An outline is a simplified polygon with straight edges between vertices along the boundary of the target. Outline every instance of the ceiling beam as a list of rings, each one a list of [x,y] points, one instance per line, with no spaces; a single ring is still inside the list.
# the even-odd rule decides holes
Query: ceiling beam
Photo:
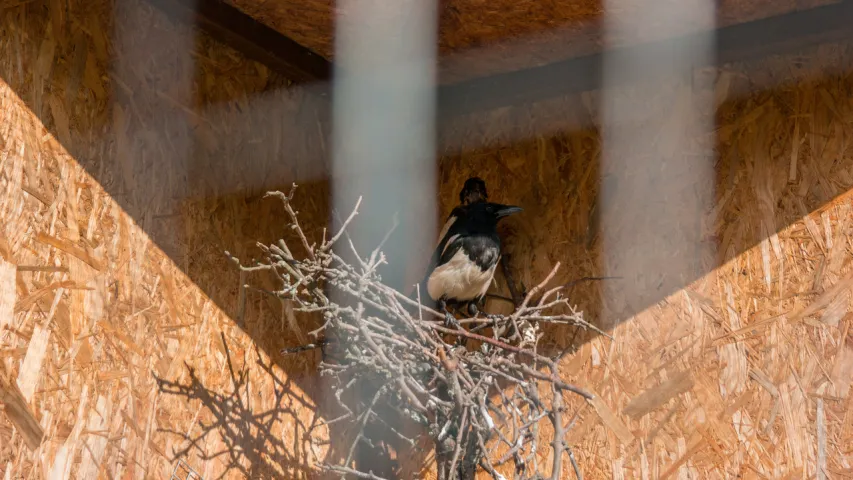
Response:
[[[602,85],[604,60],[608,57],[643,58],[647,68],[643,74],[649,79],[672,70],[659,66],[678,57],[684,45],[703,40],[707,34],[703,32],[666,40],[613,49],[530,68],[480,77],[437,87],[439,122],[457,116],[510,106],[518,106],[576,93],[600,89]],[[170,15],[184,21],[193,22],[213,37],[274,70],[296,83],[316,82],[317,91],[324,100],[320,108],[330,108],[332,65],[328,60],[221,0],[146,0]],[[841,0],[834,4],[802,10],[720,28],[715,33],[715,65],[793,52],[819,44],[853,39],[853,0]],[[622,82],[635,82],[643,78],[627,77]],[[693,67],[705,67],[714,65],[693,65]]]
[[[667,40],[619,48],[569,59],[537,67],[486,76],[443,86],[438,90],[440,119],[503,107],[523,105],[565,95],[600,89],[602,84],[605,57],[642,58],[646,69],[642,74],[651,79],[662,73],[667,74],[673,70],[659,66],[675,60],[685,45],[701,41],[708,33],[698,33]],[[720,28],[715,31],[715,65],[792,52],[823,43],[831,43],[853,38],[853,0],[843,0],[837,3]],[[643,78],[631,77],[620,79],[624,82],[635,82]],[[693,67],[705,67],[713,65],[693,65]]]
[[[195,24],[213,38],[241,52],[247,57],[264,64],[294,83],[327,81],[331,79],[332,65],[328,60],[286,36],[258,21],[235,7],[220,0],[146,0],[151,4],[176,20]]]

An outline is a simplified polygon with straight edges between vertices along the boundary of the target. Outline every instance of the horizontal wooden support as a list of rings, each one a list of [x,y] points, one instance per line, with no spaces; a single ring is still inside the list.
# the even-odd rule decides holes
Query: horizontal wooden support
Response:
[[[707,39],[707,33],[698,33],[667,40],[614,49],[531,68],[477,78],[440,87],[438,95],[440,118],[446,119],[462,114],[468,114],[508,106],[518,106],[570,94],[600,89],[602,85],[604,61],[607,57],[642,58],[644,68],[640,77],[629,77],[618,79],[624,82],[633,82],[661,74],[671,74],[671,69],[660,67],[675,59],[685,50],[682,46]],[[843,0],[838,3],[761,19],[717,29],[715,36],[716,65],[791,52],[819,44],[835,42],[853,38],[853,0]],[[693,67],[712,66],[694,64]]]
[[[235,7],[220,0],[146,0],[176,20],[194,23],[213,38],[239,51],[248,57],[265,65],[295,83],[327,81],[331,78],[332,66],[328,60],[286,36],[256,20]]]
[[[698,33],[667,40],[624,47],[572,58],[542,66],[486,76],[438,87],[438,120],[509,106],[519,106],[552,98],[601,88],[605,58],[642,58],[643,70],[638,75],[618,79],[624,82],[634,82],[673,72],[664,66],[684,54],[684,45],[705,40],[707,33]],[[210,35],[269,67],[295,82],[316,82],[315,91],[324,99],[320,108],[330,108],[332,64],[326,59],[220,0],[146,0],[168,13],[187,21],[194,21]],[[842,0],[834,4],[793,12],[717,29],[714,37],[716,65],[787,53],[819,44],[853,39],[853,0]],[[692,64],[693,68],[713,65]]]

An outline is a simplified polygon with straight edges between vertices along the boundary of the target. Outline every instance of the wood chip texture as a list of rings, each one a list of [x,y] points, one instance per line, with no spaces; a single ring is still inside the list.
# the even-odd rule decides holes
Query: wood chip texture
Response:
[[[313,239],[329,226],[326,138],[310,102],[265,69],[167,19],[141,0],[114,2],[25,2],[0,10],[0,257],[0,358],[4,372],[4,412],[0,414],[0,467],[5,478],[169,478],[179,458],[206,478],[315,478],[313,466],[328,455],[327,444],[307,439],[322,417],[331,420],[312,354],[283,357],[274,352],[298,344],[286,309],[256,292],[249,293],[238,325],[239,278],[221,253],[225,250],[250,259],[256,242],[288,235],[280,205],[260,199],[264,191],[300,182],[297,207]],[[486,179],[491,199],[526,209],[500,227],[516,280],[530,289],[559,261],[564,266],[554,284],[600,274],[611,264],[623,279],[581,283],[566,292],[591,321],[608,330],[614,339],[566,328],[545,328],[544,351],[577,346],[561,365],[561,377],[596,393],[593,406],[569,396],[566,408],[580,413],[567,438],[585,478],[802,478],[851,476],[853,336],[849,311],[853,172],[853,78],[844,69],[853,64],[850,45],[831,45],[748,65],[730,65],[713,72],[713,83],[694,92],[712,102],[715,131],[674,152],[671,131],[671,93],[650,96],[640,88],[619,93],[648,99],[647,117],[633,119],[670,159],[696,159],[696,152],[711,149],[717,178],[700,185],[668,184],[669,201],[644,205],[632,190],[608,184],[620,202],[642,206],[636,217],[671,230],[636,241],[675,258],[692,259],[679,271],[665,265],[620,273],[618,260],[638,252],[607,252],[602,245],[599,193],[612,177],[628,173],[653,181],[655,171],[611,172],[603,161],[597,92],[455,121],[441,145],[438,194],[441,220],[457,202],[460,186],[472,173]],[[696,204],[694,195],[713,199],[701,215],[680,211]],[[690,252],[672,248],[687,238],[702,247]],[[295,318],[306,332],[314,328],[311,318]],[[607,235],[637,235],[630,228],[616,228]],[[507,305],[490,300],[486,310],[498,312]],[[405,454],[420,472],[418,451]],[[495,290],[508,294],[500,274]],[[435,478],[427,462],[422,478]],[[547,448],[538,463],[549,464]],[[653,155],[652,149],[626,155]]]
[[[312,353],[284,358],[276,352],[297,342],[281,316],[281,305],[268,303],[259,295],[249,295],[242,329],[232,319],[239,290],[238,275],[223,256],[224,249],[249,259],[256,240],[269,241],[282,235],[277,202],[259,200],[262,192],[312,178],[322,162],[281,162],[277,152],[284,145],[294,154],[317,137],[316,117],[311,123],[312,135],[295,134],[286,126],[299,112],[298,92],[283,89],[266,97],[272,105],[259,111],[249,97],[284,82],[264,68],[170,20],[142,1],[51,2],[0,3],[0,478],[123,479],[169,478],[179,459],[208,478],[313,478],[313,465],[325,455],[326,445],[309,441],[306,431],[319,432],[318,379],[308,374],[319,357]],[[297,206],[307,218],[327,204],[313,200],[306,187]],[[240,157],[255,159],[256,170],[233,162]],[[186,178],[206,176],[191,193]]]

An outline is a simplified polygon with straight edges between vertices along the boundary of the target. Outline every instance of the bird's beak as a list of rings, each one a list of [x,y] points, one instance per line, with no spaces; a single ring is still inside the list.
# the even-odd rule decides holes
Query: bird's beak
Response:
[[[497,210],[496,215],[498,219],[517,213],[524,211],[521,207],[514,206],[502,206]]]

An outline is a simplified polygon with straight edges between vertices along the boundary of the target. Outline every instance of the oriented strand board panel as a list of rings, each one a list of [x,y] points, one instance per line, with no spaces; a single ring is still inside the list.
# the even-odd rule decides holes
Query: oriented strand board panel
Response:
[[[223,256],[226,249],[249,258],[255,241],[276,239],[284,231],[279,204],[258,199],[264,190],[315,177],[323,165],[305,152],[316,137],[295,131],[288,122],[314,112],[300,103],[300,92],[281,89],[259,101],[260,91],[286,83],[261,67],[179,25],[174,25],[143,1],[21,2],[0,8],[0,258],[0,367],[2,398],[11,399],[0,413],[0,478],[169,478],[180,459],[206,478],[310,478],[312,465],[324,456],[325,445],[310,442],[305,434],[319,422],[318,379],[313,375],[314,355],[283,357],[276,352],[299,342],[277,304],[250,293],[240,326],[235,322],[240,276]],[[297,204],[306,216],[325,219],[325,192],[307,188]]]
[[[76,478],[89,471],[106,478],[167,478],[180,457],[206,478],[311,478],[310,467],[325,455],[325,445],[308,442],[305,435],[325,415],[313,356],[277,356],[278,348],[299,343],[285,309],[251,293],[238,324],[239,275],[228,268],[222,250],[250,257],[254,242],[284,235],[279,207],[258,198],[265,189],[301,182],[298,210],[317,221],[308,228],[317,237],[326,223],[328,189],[318,157],[326,139],[297,91],[279,89],[265,97],[258,93],[279,81],[265,69],[172,24],[143,3],[131,0],[117,4],[93,2],[86,12],[33,2],[0,12],[0,250],[16,271],[6,268],[0,305],[13,312],[0,331],[4,368],[17,380],[23,371],[32,395],[16,422],[36,422],[45,435],[40,447],[32,451],[7,417],[0,413],[0,468],[10,476]],[[677,290],[653,292],[630,305],[617,296],[603,296],[603,283],[580,283],[570,294],[591,320],[614,325],[613,340],[557,329],[548,333],[545,348],[580,347],[563,364],[563,377],[598,393],[594,405],[568,404],[580,414],[568,440],[587,478],[660,478],[803,477],[822,469],[831,477],[850,475],[852,352],[849,309],[851,204],[850,98],[853,82],[844,72],[815,81],[818,66],[850,64],[850,46],[829,46],[806,58],[775,58],[761,65],[727,67],[709,94],[719,99],[715,142],[717,176],[713,208],[699,232],[717,247],[718,257],[701,259]],[[465,178],[474,172],[486,179],[493,199],[521,204],[526,213],[504,227],[515,277],[531,287],[561,260],[561,281],[599,273],[602,256],[595,205],[602,174],[595,94],[560,101],[552,118],[500,111],[457,128],[471,149],[441,158],[441,214],[447,215]],[[755,84],[774,88],[737,99]],[[651,276],[638,284],[654,287],[660,279]],[[582,126],[561,133],[556,126]],[[294,322],[310,328],[312,318]],[[311,124],[310,134],[294,128]]]

